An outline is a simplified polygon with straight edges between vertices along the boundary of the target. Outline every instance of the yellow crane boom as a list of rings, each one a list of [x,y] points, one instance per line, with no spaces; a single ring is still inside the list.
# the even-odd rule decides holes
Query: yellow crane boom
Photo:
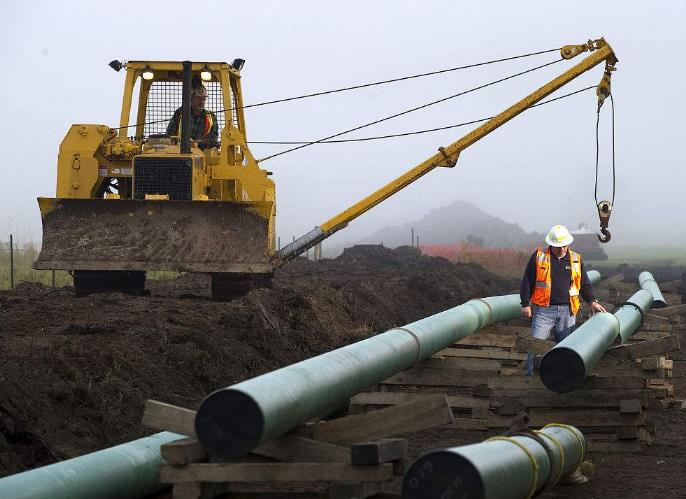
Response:
[[[437,167],[454,167],[461,152],[465,149],[582,74],[605,61],[605,71],[597,90],[599,105],[610,93],[610,76],[618,60],[609,44],[602,38],[579,45],[568,45],[561,48],[561,56],[565,59],[570,59],[584,52],[592,52],[589,56],[568,70],[448,146],[439,148],[439,152],[315,228],[278,251],[274,259],[275,266],[279,266],[309,249],[344,227],[353,220]]]

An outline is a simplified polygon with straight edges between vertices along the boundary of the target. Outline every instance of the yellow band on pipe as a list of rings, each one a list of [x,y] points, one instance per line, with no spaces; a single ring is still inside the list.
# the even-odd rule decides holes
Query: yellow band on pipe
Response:
[[[559,442],[549,435],[545,434],[540,431],[533,430],[533,434],[534,433],[539,436],[544,437],[551,441],[557,447],[560,452],[561,459],[559,471],[558,476],[554,479],[553,485],[557,483],[562,477],[562,473],[564,468],[565,462],[565,453],[563,448]],[[552,461],[551,463],[550,463],[552,468]]]
[[[533,472],[533,477],[532,484],[526,499],[530,499],[535,493],[537,489],[539,471],[539,467],[537,462],[534,456],[524,445],[510,437],[502,436],[498,436],[487,439],[486,441],[506,441],[511,443],[515,445],[521,449],[529,458],[532,464]]]

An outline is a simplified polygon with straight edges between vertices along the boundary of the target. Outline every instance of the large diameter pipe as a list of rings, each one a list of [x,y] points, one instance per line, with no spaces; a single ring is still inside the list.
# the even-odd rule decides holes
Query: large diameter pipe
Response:
[[[654,301],[653,306],[655,308],[662,308],[666,307],[666,302],[660,290],[659,286],[653,277],[651,273],[647,271],[644,271],[639,274],[639,283],[641,288],[648,291],[652,293]]]
[[[171,432],[164,432],[75,458],[56,463],[0,479],[0,498],[25,499],[132,499],[145,497],[169,485],[158,483],[159,469],[161,463],[160,446],[185,437]]]
[[[574,427],[563,425],[550,425],[537,432],[539,440],[527,436],[497,437],[480,443],[430,452],[421,457],[412,464],[405,475],[402,488],[402,499],[514,499],[530,497],[550,483],[555,483],[561,478],[570,474],[583,462],[586,452],[586,444],[582,433]]]
[[[624,343],[641,327],[644,315],[652,304],[652,295],[647,290],[639,290],[613,314],[605,313],[597,313],[561,342],[546,353],[541,360],[540,374],[543,384],[552,391],[563,393],[571,392],[579,386],[609,347],[616,342]]]
[[[587,276],[591,284],[593,285],[597,284],[600,280],[601,279],[601,275],[599,271],[595,270],[591,270],[587,272]]]
[[[521,308],[518,294],[472,300],[461,305],[402,327],[395,328],[376,336],[289,366],[214,392],[205,398],[198,410],[195,421],[196,435],[210,451],[225,457],[239,456],[311,419],[321,416],[334,408],[339,407],[352,396],[410,367],[483,327],[492,323],[510,320],[520,316]]]

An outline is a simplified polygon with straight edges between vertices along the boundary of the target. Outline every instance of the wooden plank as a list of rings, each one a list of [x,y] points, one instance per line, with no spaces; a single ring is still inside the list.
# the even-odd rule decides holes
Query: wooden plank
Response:
[[[675,351],[680,349],[679,342],[676,335],[671,335],[660,338],[637,343],[619,346],[608,349],[608,354],[615,356],[621,356],[628,359],[634,359],[643,358]]]
[[[462,357],[487,359],[508,360],[517,360],[521,361],[526,359],[526,354],[516,352],[502,351],[497,351],[482,349],[471,349],[451,348],[447,348],[440,351],[440,354],[446,357]]]
[[[498,360],[488,359],[469,358],[449,357],[444,357],[440,358],[429,358],[419,363],[416,367],[446,368],[473,371],[492,371],[496,373],[501,369],[501,364]]]
[[[417,367],[397,374],[383,381],[383,384],[408,385],[440,386],[471,387],[476,384],[483,383],[492,376],[496,375],[491,371],[464,371],[453,369],[447,369],[425,368]]]
[[[453,422],[446,425],[442,426],[442,429],[455,430],[466,430],[487,431],[486,421],[483,419],[461,418],[455,418]]]
[[[675,305],[662,308],[654,308],[650,310],[651,314],[660,316],[664,317],[668,317],[678,315],[686,315],[686,303],[684,304]]]
[[[390,480],[393,476],[393,464],[386,464],[358,466],[342,463],[193,463],[182,467],[167,465],[160,465],[160,482],[165,483],[200,482],[275,482],[366,481],[372,482]]]
[[[397,405],[415,401],[421,399],[426,399],[432,397],[432,394],[412,392],[365,392],[353,396],[351,400],[351,404],[362,405],[371,405],[384,406]],[[479,407],[488,408],[488,401],[477,399],[473,397],[465,395],[448,395],[447,398],[449,407],[456,409],[471,409]]]
[[[329,486],[329,490],[328,499],[364,499],[375,496],[383,492],[383,484],[378,482],[345,482],[341,483],[331,483]]]
[[[662,338],[671,334],[670,332],[643,331],[638,331],[631,336],[630,341],[633,342],[651,340]]]
[[[197,439],[186,438],[162,445],[160,449],[161,457],[170,464],[178,466],[199,461],[207,457],[207,451]]]
[[[462,339],[455,344],[459,346],[461,345],[470,346],[491,347],[514,348],[516,336],[509,336],[501,334],[493,334],[477,333]]]
[[[639,440],[617,441],[601,441],[587,440],[587,448],[588,452],[597,453],[616,453],[639,452],[645,451],[647,447],[645,442]]]
[[[350,449],[329,443],[314,440],[291,434],[287,434],[263,444],[253,451],[253,453],[287,462],[335,463],[333,462],[346,463],[350,463]]]
[[[355,444],[350,447],[351,464],[356,465],[370,465],[384,463],[407,458],[408,445],[406,439],[395,439],[383,439],[373,442]]]
[[[304,436],[318,440],[335,444],[348,445],[380,439],[444,425],[453,422],[453,415],[445,395],[436,395],[432,397],[361,414],[355,414],[332,420],[316,423],[302,428],[299,432]]]
[[[516,352],[526,353],[529,352],[535,355],[543,355],[557,344],[553,341],[538,339],[528,336],[518,336],[514,348]]]
[[[637,399],[627,399],[625,400],[621,400],[620,405],[620,414],[640,414],[642,411],[642,405],[641,400]]]
[[[564,421],[565,424],[582,427],[614,427],[622,425],[645,425],[645,414],[627,415],[621,415],[617,410],[611,411],[598,409],[590,411],[586,409],[567,409],[563,411],[556,411],[545,408],[535,408],[528,411],[531,426],[538,427],[545,426],[546,424]],[[490,415],[487,421],[488,428],[502,428],[509,427],[512,416]]]
[[[651,324],[655,323],[656,324],[671,324],[671,322],[669,318],[653,314],[649,312],[648,311],[645,315],[645,319],[647,323]]]
[[[638,376],[604,377],[588,376],[577,390],[586,389],[617,388],[638,389],[643,388],[644,382],[643,378]],[[489,379],[487,383],[489,389],[538,389],[547,390],[538,376],[525,376],[521,377],[496,377]]]
[[[194,423],[196,411],[153,400],[147,400],[142,419],[142,424],[153,429],[168,431],[181,434],[190,438],[195,438],[195,427]]]
[[[527,408],[557,407],[596,408],[620,408],[622,399],[636,399],[646,408],[649,400],[649,391],[645,389],[621,390],[614,389],[601,390],[581,390],[565,394],[559,394],[546,390],[526,390],[492,389],[490,398],[491,406],[497,406],[509,400],[517,401]]]

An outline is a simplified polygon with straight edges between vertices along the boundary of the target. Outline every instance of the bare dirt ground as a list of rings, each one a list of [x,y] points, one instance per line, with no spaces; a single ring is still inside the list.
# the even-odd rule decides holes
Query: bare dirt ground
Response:
[[[209,300],[209,280],[201,275],[186,275],[174,280],[149,282],[150,296],[136,297],[113,293],[74,298],[70,287],[53,291],[39,284],[23,283],[12,292],[0,292],[0,477],[125,442],[152,433],[140,424],[144,400],[155,399],[194,409],[206,394],[216,389],[359,340],[385,330],[457,305],[471,298],[512,293],[518,283],[493,275],[476,265],[452,264],[443,259],[419,256],[410,248],[391,250],[376,246],[361,246],[350,249],[336,259],[313,263],[299,258],[277,273],[274,288],[253,291],[243,298],[224,303]],[[591,455],[597,466],[596,480],[584,486],[555,488],[548,497],[686,497],[686,411],[666,410],[649,414],[657,423],[657,440],[646,453]],[[409,439],[413,457],[433,448],[483,441],[483,432],[441,431],[418,434]],[[686,396],[686,362],[675,361],[674,374],[678,398]],[[679,279],[685,269],[652,269],[657,281]]]

